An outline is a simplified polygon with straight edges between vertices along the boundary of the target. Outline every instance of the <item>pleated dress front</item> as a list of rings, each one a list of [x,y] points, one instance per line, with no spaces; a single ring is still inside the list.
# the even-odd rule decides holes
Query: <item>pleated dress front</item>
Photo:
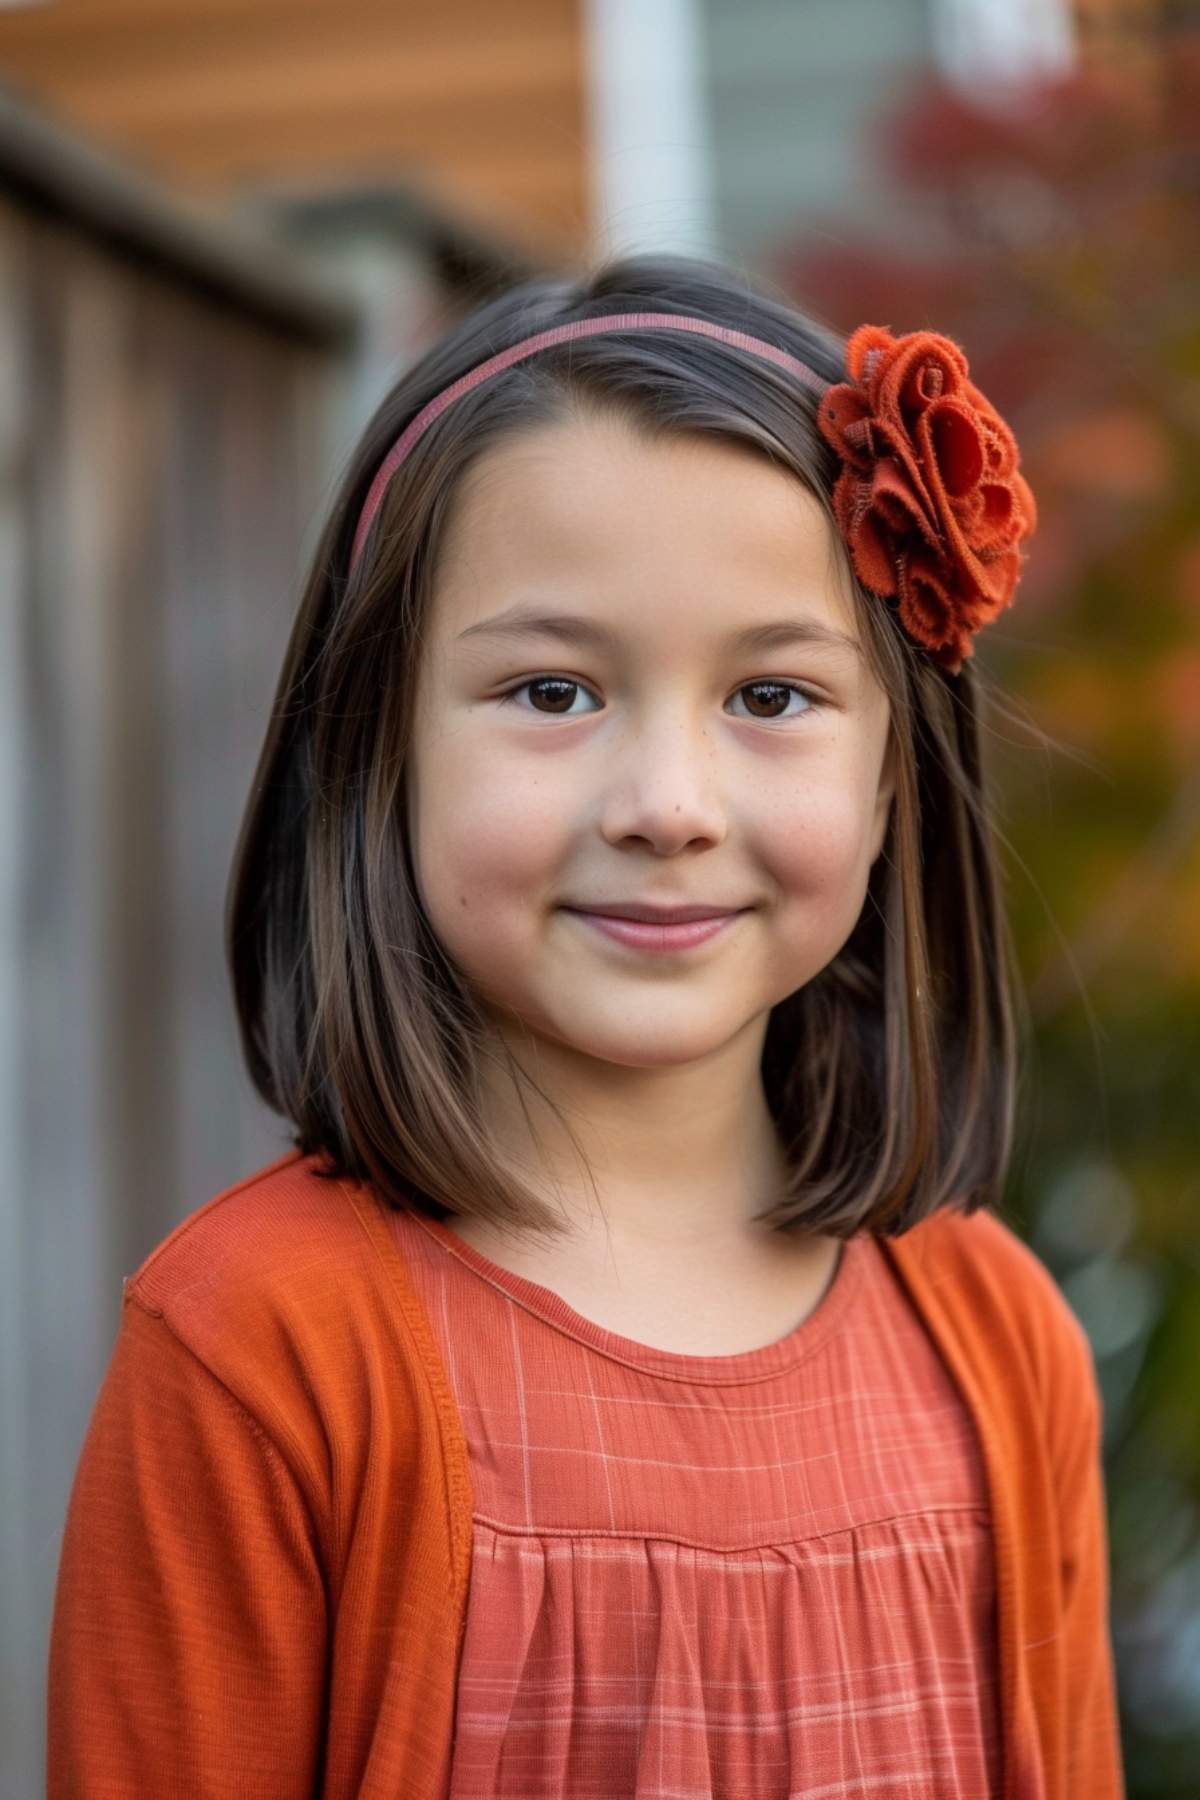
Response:
[[[395,1212],[390,1221],[432,1325],[463,1423],[473,1488],[473,1549],[447,1800],[982,1800],[999,1792],[995,1572],[985,1468],[973,1423],[922,1322],[872,1237],[850,1239],[819,1304],[782,1340],[737,1355],[688,1355],[651,1348],[590,1322],[550,1289],[500,1267],[436,1219]]]

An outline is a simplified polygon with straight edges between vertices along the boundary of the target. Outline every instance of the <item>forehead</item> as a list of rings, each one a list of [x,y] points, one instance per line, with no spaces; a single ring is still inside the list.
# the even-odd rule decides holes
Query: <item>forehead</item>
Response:
[[[497,598],[591,599],[633,630],[665,615],[700,629],[709,614],[726,629],[732,617],[786,608],[820,618],[857,638],[848,571],[826,512],[791,471],[742,446],[699,434],[651,439],[615,416],[590,415],[539,427],[502,441],[467,470],[454,501],[438,561],[438,610],[446,627],[457,632],[494,610]]]

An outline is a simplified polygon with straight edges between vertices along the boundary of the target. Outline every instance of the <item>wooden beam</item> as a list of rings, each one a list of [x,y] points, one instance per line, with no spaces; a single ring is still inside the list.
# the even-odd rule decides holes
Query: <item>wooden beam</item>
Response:
[[[0,89],[0,191],[43,214],[64,218],[122,254],[165,269],[209,295],[271,320],[275,327],[324,345],[352,342],[358,330],[358,312],[348,295],[317,277],[277,247],[233,227],[190,216],[177,197],[74,138]]]

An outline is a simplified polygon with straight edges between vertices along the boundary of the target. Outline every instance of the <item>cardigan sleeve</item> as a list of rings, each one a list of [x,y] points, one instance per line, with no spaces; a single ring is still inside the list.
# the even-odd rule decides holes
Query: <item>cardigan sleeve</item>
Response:
[[[1089,1800],[1124,1800],[1124,1789],[1109,1612],[1109,1563],[1105,1489],[1102,1460],[1102,1405],[1090,1343],[1077,1319],[1070,1315],[1075,1380],[1061,1382],[1052,1443],[1060,1514],[1061,1607],[1065,1690],[1062,1712],[1065,1740],[1065,1794],[1089,1795]]]
[[[68,1503],[51,1620],[47,1720],[47,1800],[113,1800],[154,1795],[163,1800],[285,1800],[318,1792],[327,1630],[325,1589],[313,1522],[304,1495],[283,1456],[237,1398],[127,1285],[116,1343],[89,1422]]]

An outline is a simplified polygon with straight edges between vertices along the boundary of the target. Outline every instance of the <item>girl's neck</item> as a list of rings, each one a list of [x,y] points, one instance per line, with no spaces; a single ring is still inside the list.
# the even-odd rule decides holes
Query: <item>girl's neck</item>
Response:
[[[575,1142],[538,1093],[526,1098],[528,1113],[514,1107],[510,1093],[492,1090],[485,1102],[489,1134],[499,1150],[517,1161],[523,1181],[566,1222],[567,1233],[552,1240],[562,1259],[597,1262],[615,1251],[646,1264],[687,1255],[752,1265],[776,1258],[780,1235],[755,1222],[756,1216],[785,1197],[789,1174],[787,1159],[758,1077],[759,1045],[749,1045],[720,1070],[666,1071],[666,1078],[640,1088],[635,1081],[596,1082],[589,1090],[552,1077],[549,1063],[535,1072],[563,1109]]]

